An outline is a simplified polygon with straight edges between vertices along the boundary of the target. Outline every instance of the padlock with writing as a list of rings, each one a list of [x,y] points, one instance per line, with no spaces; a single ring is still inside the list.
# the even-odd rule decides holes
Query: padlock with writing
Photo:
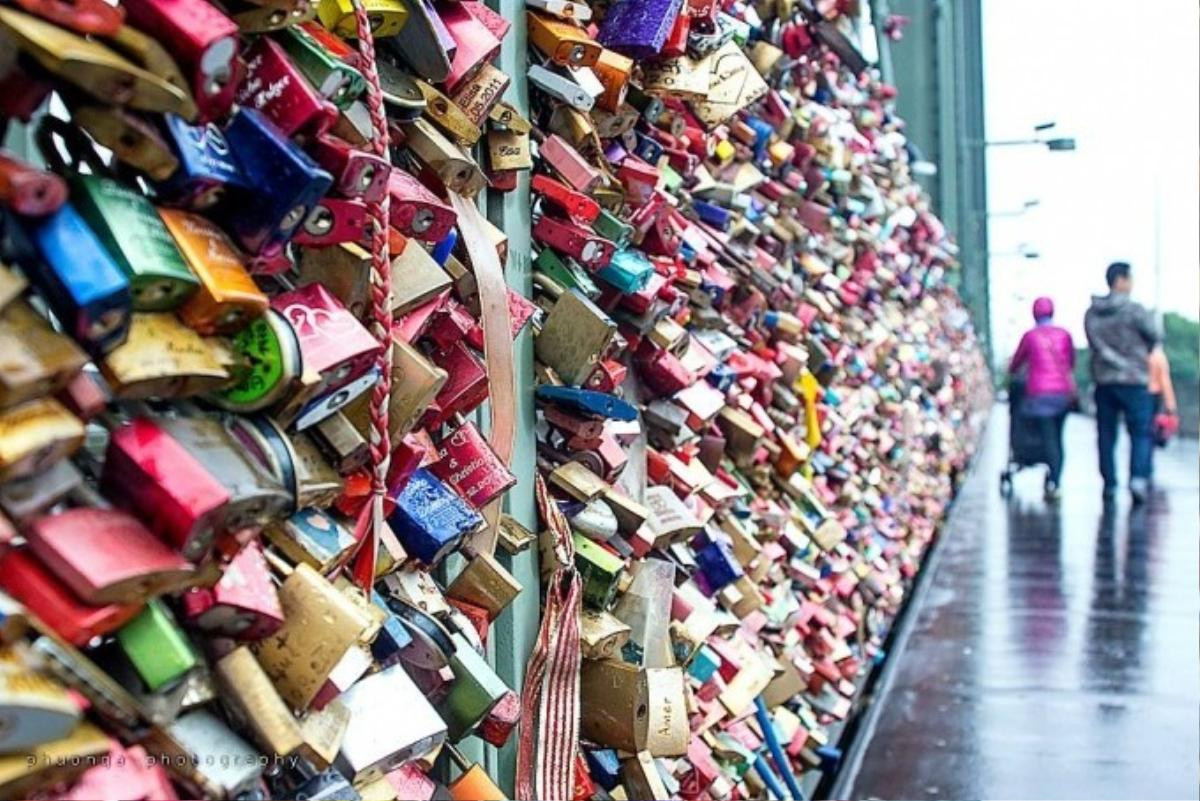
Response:
[[[159,214],[187,264],[199,280],[200,286],[179,309],[180,318],[191,327],[203,334],[221,333],[225,334],[237,332],[266,309],[268,300],[248,274],[242,261],[221,229],[207,219],[196,214],[174,209],[160,209]]]
[[[230,379],[229,369],[233,357],[221,339],[201,337],[193,330],[181,324],[176,316],[167,312],[134,313],[127,341],[100,360],[100,369],[115,397],[126,399],[158,397],[181,397],[209,392],[224,386]]]
[[[349,559],[356,545],[356,540],[341,522],[323,510],[310,508],[302,508],[283,521],[277,521],[267,526],[265,533],[272,545],[294,563],[305,562],[324,574],[334,572]]]
[[[362,325],[326,288],[319,284],[309,284],[274,297],[270,304],[292,325],[298,339],[304,370],[318,375],[318,383],[306,389],[304,400],[344,386],[368,372],[382,347]]]
[[[489,116],[492,109],[500,100],[510,82],[509,76],[501,70],[489,63],[485,63],[471,77],[460,82],[450,96],[451,101],[462,109],[467,119],[477,127],[482,127]]]
[[[209,400],[222,408],[237,412],[257,411],[275,404],[293,387],[293,382],[300,378],[302,366],[299,345],[294,329],[279,312],[269,308],[260,316],[253,320],[230,339],[233,363],[229,368],[233,380],[227,386],[210,395]]]
[[[306,709],[349,649],[358,645],[374,622],[345,594],[339,591],[308,564],[301,563],[295,566],[279,588],[279,598],[284,614],[284,623],[272,636],[255,642],[252,647],[259,661],[276,686],[282,698],[294,709]]]
[[[238,32],[236,24],[212,5],[202,0],[133,0],[123,6],[127,12],[129,22],[170,48],[171,52],[187,71],[191,91],[203,122],[221,118],[229,112],[240,77],[240,66],[238,56]]]
[[[227,192],[238,193],[247,189],[245,176],[221,129],[214,123],[193,125],[177,115],[169,114],[163,117],[161,127],[166,143],[180,166],[168,178],[156,184],[156,192],[165,204],[199,210],[210,208]]]
[[[288,53],[280,43],[267,37],[260,37],[245,52],[246,73],[239,85],[235,96],[237,104],[262,112],[286,137],[309,138],[323,135],[336,122],[337,108],[310,83],[288,56]]]
[[[457,342],[451,348],[433,353],[433,360],[448,376],[423,418],[423,424],[430,429],[440,426],[455,414],[468,414],[479,406],[488,396],[488,385],[486,369],[480,359],[462,342]]]
[[[279,41],[295,65],[300,70],[311,85],[323,96],[340,108],[347,108],[365,90],[365,81],[361,73],[329,49],[326,44],[330,37],[319,39],[310,32],[310,28],[301,26],[287,28],[281,35]]]
[[[238,242],[250,253],[268,255],[279,251],[306,219],[317,201],[326,194],[333,182],[332,176],[320,167],[265,116],[252,108],[242,107],[234,114],[225,130],[225,138],[237,154],[249,186],[251,199],[244,197],[223,199],[219,210]]]
[[[123,341],[128,330],[131,300],[129,283],[103,244],[70,203],[66,203],[55,212],[29,225],[29,237],[37,254],[29,254],[25,274],[40,292],[67,332],[89,351],[102,353],[113,349]]]
[[[417,470],[394,498],[395,508],[389,517],[389,522],[406,551],[429,567],[435,566],[467,536],[477,530],[483,523],[481,516],[429,471],[422,468]]]
[[[689,732],[685,707],[683,672],[678,668],[642,668],[628,663],[611,660],[589,661],[582,663],[580,682],[581,718],[581,733],[594,742],[632,752],[646,751],[655,756],[680,756],[686,753]]]
[[[444,481],[476,509],[481,509],[512,487],[516,482],[516,477],[500,460],[474,424],[467,422],[445,436],[439,443],[438,459],[428,467],[432,473]]]

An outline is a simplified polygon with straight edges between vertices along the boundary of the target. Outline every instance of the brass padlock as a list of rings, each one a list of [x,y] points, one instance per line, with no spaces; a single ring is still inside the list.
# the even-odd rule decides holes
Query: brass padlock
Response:
[[[17,406],[0,413],[0,482],[34,475],[73,453],[83,443],[84,427],[81,421],[73,415],[58,401],[50,398],[40,398]]]
[[[580,619],[580,638],[581,648],[584,658],[594,660],[619,658],[621,650],[630,638],[630,627],[606,611],[593,609],[582,609]]]
[[[393,314],[399,316],[423,304],[449,289],[451,285],[450,277],[417,240],[410,239],[401,253],[393,255],[391,266],[392,286],[391,309]]]
[[[464,568],[447,587],[446,593],[448,597],[465,601],[486,609],[490,620],[495,620],[499,615],[515,598],[521,592],[522,587],[515,577],[492,556],[486,553],[480,553],[468,561]]]
[[[485,63],[474,75],[458,84],[450,97],[453,103],[462,109],[467,119],[477,127],[481,128],[495,105],[504,93],[510,82],[509,76],[504,72],[490,63]]]
[[[307,564],[301,563],[292,570],[279,588],[279,597],[285,616],[284,625],[271,637],[256,643],[252,646],[259,661],[278,689],[281,697],[295,709],[306,709],[349,648],[360,643],[362,635],[373,623],[353,602]]]
[[[163,398],[182,397],[213,392],[229,383],[231,376],[228,368],[233,364],[233,356],[224,342],[217,338],[200,336],[192,329],[182,324],[174,314],[167,312],[152,313],[133,313],[127,340],[100,360],[99,366],[115,397],[123,399]]]
[[[473,159],[466,153],[447,139],[425,119],[418,119],[403,126],[406,136],[405,145],[421,162],[436,174],[448,190],[472,198],[487,185],[487,180]]]
[[[4,306],[0,312],[0,352],[5,355],[0,365],[0,408],[6,408],[61,389],[82,369],[88,358],[72,340],[56,332],[42,316],[36,313],[26,301],[17,299]]]
[[[582,663],[580,676],[581,730],[583,736],[598,743],[631,752],[646,751],[655,756],[681,756],[686,752],[689,735],[684,697],[684,679],[680,668],[641,668],[628,663],[611,660],[589,661]]]
[[[566,383],[577,385],[582,383],[608,346],[616,332],[616,323],[576,289],[562,294],[556,302],[535,341],[535,355],[542,362],[556,371]]]
[[[216,662],[214,670],[222,692],[222,703],[231,711],[236,722],[253,737],[257,745],[266,752],[286,756],[298,750],[303,742],[300,726],[280,697],[270,679],[247,646],[241,645]]]

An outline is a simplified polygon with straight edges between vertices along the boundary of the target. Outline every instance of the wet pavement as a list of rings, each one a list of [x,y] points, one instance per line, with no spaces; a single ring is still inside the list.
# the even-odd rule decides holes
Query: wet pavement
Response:
[[[1067,423],[1063,501],[1055,507],[1041,501],[1041,469],[1031,468],[1017,474],[1013,499],[1001,498],[998,479],[1007,451],[1007,414],[997,405],[980,459],[959,498],[909,637],[884,688],[874,725],[860,734],[867,740],[849,798],[1197,798],[1200,745],[1200,604],[1200,490],[1197,442],[1184,440],[1156,453],[1156,490],[1148,506],[1133,510],[1124,491],[1112,511],[1103,510],[1092,420],[1074,415]],[[1128,467],[1127,450],[1121,450],[1118,464]]]

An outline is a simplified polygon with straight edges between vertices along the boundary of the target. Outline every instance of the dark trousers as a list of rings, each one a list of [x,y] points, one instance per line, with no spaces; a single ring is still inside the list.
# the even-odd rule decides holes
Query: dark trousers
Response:
[[[1100,384],[1095,387],[1096,412],[1100,469],[1106,489],[1110,490],[1118,486],[1115,462],[1115,448],[1120,417],[1124,414],[1126,426],[1131,440],[1130,463],[1130,478],[1149,479],[1151,471],[1152,449],[1152,399],[1145,385]]]
[[[1027,418],[1036,428],[1044,447],[1044,452],[1049,468],[1047,481],[1059,486],[1063,465],[1064,454],[1063,445],[1063,428],[1066,415],[1061,413],[1056,415],[1032,417]]]

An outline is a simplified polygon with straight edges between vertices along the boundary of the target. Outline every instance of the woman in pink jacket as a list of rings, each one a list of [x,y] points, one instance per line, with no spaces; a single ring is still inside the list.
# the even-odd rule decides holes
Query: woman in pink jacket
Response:
[[[1037,325],[1024,334],[1011,360],[1009,371],[1014,374],[1023,368],[1027,369],[1026,386],[1021,413],[1037,426],[1045,443],[1049,470],[1045,486],[1047,500],[1058,499],[1063,460],[1062,433],[1064,420],[1076,397],[1076,389],[1073,374],[1075,352],[1070,332],[1053,324],[1054,305],[1050,298],[1040,297],[1033,303],[1033,314]]]

